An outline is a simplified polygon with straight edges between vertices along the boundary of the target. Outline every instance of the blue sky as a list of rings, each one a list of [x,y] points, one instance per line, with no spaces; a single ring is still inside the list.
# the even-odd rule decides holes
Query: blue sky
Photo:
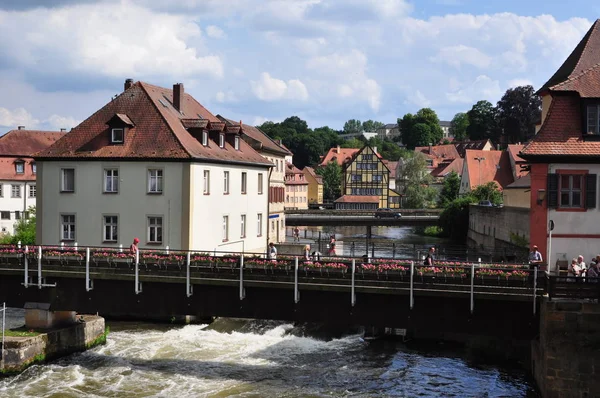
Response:
[[[312,128],[324,125],[340,129],[349,118],[372,119],[388,123],[428,105],[443,119],[450,120],[455,113],[468,110],[479,99],[497,102],[507,88],[529,83],[538,88],[557,69],[600,13],[600,8],[589,1],[487,0],[182,0],[175,2],[155,0],[1,0],[0,5],[0,123],[0,134],[19,125],[44,129],[73,128],[121,91],[126,77],[168,87],[177,82],[184,82],[185,89],[214,113],[253,124],[297,115],[307,120]]]

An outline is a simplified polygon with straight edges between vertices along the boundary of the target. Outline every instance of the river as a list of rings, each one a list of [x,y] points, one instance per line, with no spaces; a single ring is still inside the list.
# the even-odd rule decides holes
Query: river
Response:
[[[461,348],[445,344],[419,344],[385,340],[364,341],[358,332],[339,337],[329,336],[283,322],[219,319],[211,325],[190,325],[184,326],[113,322],[107,344],[84,353],[74,354],[48,364],[33,366],[20,375],[0,380],[0,397],[257,397],[538,397],[526,371],[516,363],[509,364],[485,361],[467,356]],[[23,311],[11,309],[8,317],[13,327],[22,323]]]

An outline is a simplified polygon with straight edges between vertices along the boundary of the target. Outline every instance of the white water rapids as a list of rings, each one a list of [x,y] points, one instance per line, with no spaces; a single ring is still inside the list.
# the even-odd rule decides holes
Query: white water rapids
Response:
[[[524,370],[506,371],[494,365],[471,364],[454,351],[432,351],[414,350],[399,342],[364,342],[359,335],[327,340],[299,336],[303,331],[288,324],[274,322],[222,320],[210,326],[202,325],[173,326],[125,323],[113,323],[107,344],[84,353],[72,355],[48,364],[33,366],[20,375],[0,380],[0,397],[289,397],[396,396],[515,397],[536,396]]]

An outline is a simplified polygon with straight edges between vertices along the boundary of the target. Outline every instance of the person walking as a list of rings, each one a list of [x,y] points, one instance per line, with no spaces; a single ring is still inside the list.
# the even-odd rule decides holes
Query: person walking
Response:
[[[434,266],[435,254],[435,248],[431,246],[426,257],[423,264],[427,266],[431,266],[432,267]]]
[[[135,237],[133,240],[133,242],[130,247],[130,253],[134,255],[139,252],[139,250],[138,245],[140,241],[139,238]]]
[[[538,249],[537,245],[533,245],[531,250],[529,254],[529,263],[530,269],[533,269],[543,262],[542,256]]]
[[[298,227],[295,227],[293,231],[293,234],[294,242],[298,241],[298,243],[300,239],[299,236],[299,231]]]
[[[273,242],[270,242],[269,245],[269,249],[268,256],[270,260],[276,260],[277,256],[277,250]]]

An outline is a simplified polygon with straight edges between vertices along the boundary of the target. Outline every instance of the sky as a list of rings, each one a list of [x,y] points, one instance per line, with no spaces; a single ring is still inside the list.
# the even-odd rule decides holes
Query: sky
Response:
[[[165,87],[178,83],[213,113],[256,125],[268,120],[281,121],[293,114],[305,119],[312,128],[326,125],[340,130],[347,119],[374,120],[392,124],[406,113],[430,106],[442,120],[449,120],[458,112],[468,111],[475,102],[485,99],[495,104],[508,88],[528,84],[538,89],[564,61],[600,13],[600,4],[589,0],[486,0],[32,0],[0,0],[0,135],[23,124],[27,129],[72,129],[121,92],[126,77]]]

